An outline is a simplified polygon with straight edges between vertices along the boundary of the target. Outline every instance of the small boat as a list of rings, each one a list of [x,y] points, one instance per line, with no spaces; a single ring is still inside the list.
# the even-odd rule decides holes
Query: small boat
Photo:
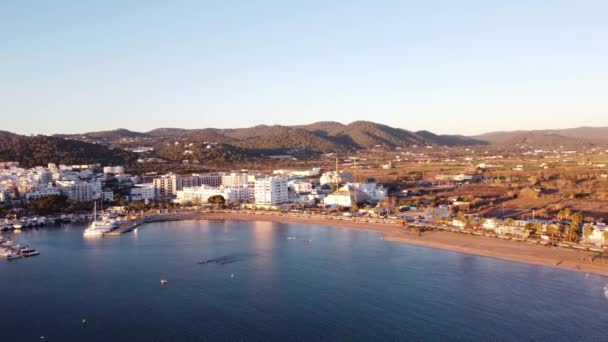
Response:
[[[160,281],[161,285],[166,286],[168,284],[168,280],[164,279],[161,279]]]
[[[20,222],[15,222],[13,225],[13,229],[19,229],[23,228],[23,224]]]
[[[33,249],[28,246],[24,246],[20,248],[19,249],[18,251],[20,255],[24,257],[28,257],[35,256],[40,254],[37,250]]]
[[[21,258],[22,256],[18,254],[11,253],[6,255],[6,259],[10,261],[11,260],[13,260]]]
[[[291,237],[287,237],[287,240],[296,240],[296,237],[290,236]]]

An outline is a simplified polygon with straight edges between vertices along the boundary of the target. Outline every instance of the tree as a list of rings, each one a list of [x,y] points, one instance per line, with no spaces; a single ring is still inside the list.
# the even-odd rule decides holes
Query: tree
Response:
[[[539,223],[535,223],[533,226],[535,234],[538,236],[540,236],[542,234],[543,230],[543,225]]]
[[[606,242],[608,241],[608,230],[604,230],[602,234],[602,235],[605,243]]]
[[[560,211],[557,216],[559,220],[567,220],[571,215],[571,211],[569,208],[565,208],[561,210]]]
[[[215,195],[208,198],[208,203],[215,204],[217,208],[224,208],[226,202],[224,197],[220,195]]]
[[[582,220],[582,216],[577,213],[573,215],[570,215],[570,224],[567,226],[565,234],[566,236],[566,240],[570,242],[578,242],[580,238],[580,224]]]
[[[560,230],[559,226],[555,224],[550,224],[552,225],[548,225],[546,229],[547,233],[550,237],[555,238],[559,236],[560,234]]]
[[[589,224],[586,224],[584,227],[584,234],[585,238],[590,238],[592,234],[593,236],[594,229],[593,225]]]
[[[465,221],[465,216],[464,212],[460,211],[458,211],[458,213],[456,215],[456,219],[459,221],[464,223]]]

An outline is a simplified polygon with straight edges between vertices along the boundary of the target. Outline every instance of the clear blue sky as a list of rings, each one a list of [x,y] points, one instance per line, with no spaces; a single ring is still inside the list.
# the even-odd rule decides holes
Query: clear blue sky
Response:
[[[341,121],[371,120],[411,130],[426,129],[437,132],[470,134],[496,130],[574,127],[583,125],[608,127],[608,1],[561,0],[533,1],[502,0],[468,1],[255,1],[251,0],[235,1],[15,1],[0,2],[0,129],[23,133],[66,133],[123,128],[142,131],[158,127],[244,127],[259,124],[300,124],[323,120]]]

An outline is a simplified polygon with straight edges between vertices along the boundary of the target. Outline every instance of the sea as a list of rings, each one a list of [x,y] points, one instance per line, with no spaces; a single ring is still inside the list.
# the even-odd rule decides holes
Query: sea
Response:
[[[27,230],[11,237],[17,242],[28,244],[42,253],[38,256],[10,261],[0,260],[0,341],[564,341],[608,341],[608,300],[604,295],[607,277],[518,263],[387,241],[375,232],[306,224],[230,221],[151,222],[123,236],[85,239],[82,225],[49,226]]]

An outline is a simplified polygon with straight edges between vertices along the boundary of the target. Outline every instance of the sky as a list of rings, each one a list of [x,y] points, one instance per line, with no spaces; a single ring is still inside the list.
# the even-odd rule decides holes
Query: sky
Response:
[[[135,1],[31,1],[0,1],[0,129],[25,134],[77,133],[122,128],[144,131],[160,127],[203,128],[247,127],[262,124],[292,125],[331,120],[345,123],[366,119],[410,130],[428,130],[438,133],[471,134],[502,130],[608,126],[608,1],[563,0],[405,1],[310,0],[304,1],[231,1]]]

